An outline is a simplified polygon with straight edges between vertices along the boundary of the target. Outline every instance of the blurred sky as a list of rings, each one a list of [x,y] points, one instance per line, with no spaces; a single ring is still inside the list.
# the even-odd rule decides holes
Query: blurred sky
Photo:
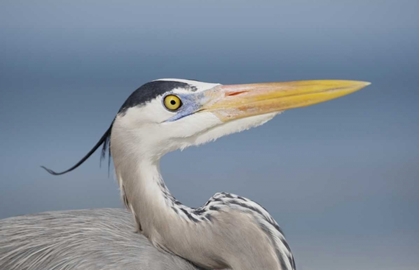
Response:
[[[122,207],[116,182],[105,167],[99,168],[99,153],[77,170],[61,177],[53,177],[38,167],[45,165],[57,170],[66,169],[84,155],[99,139],[128,95],[144,82],[163,77],[185,78],[226,84],[309,79],[348,79],[370,81],[372,85],[352,95],[320,105],[286,112],[262,127],[220,139],[214,143],[169,154],[162,161],[163,175],[172,193],[186,205],[199,206],[217,191],[226,191],[249,197],[265,206],[282,227],[293,250],[300,270],[318,269],[333,270],[418,269],[418,100],[419,96],[418,81],[418,0],[288,1],[151,1],[145,4],[138,1],[3,1],[0,7],[0,218],[43,211],[81,208]]]

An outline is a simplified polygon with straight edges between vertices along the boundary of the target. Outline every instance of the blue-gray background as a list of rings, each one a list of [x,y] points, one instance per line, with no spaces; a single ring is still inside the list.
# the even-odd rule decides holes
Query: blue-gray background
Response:
[[[0,218],[43,211],[81,208],[122,207],[114,177],[108,177],[106,167],[99,168],[99,153],[74,172],[60,177],[50,176],[38,166],[43,165],[59,170],[69,167],[93,146],[108,126],[118,108],[132,91],[145,82],[162,77],[188,78],[225,84],[308,79],[349,79],[371,81],[372,85],[357,93],[320,105],[286,112],[260,128],[223,138],[214,143],[169,154],[162,161],[163,176],[174,195],[188,206],[199,206],[217,191],[227,191],[246,196],[264,205],[284,229],[295,255],[299,269],[400,269],[418,269],[418,29],[418,0],[374,1],[277,1],[252,3],[243,1],[154,1],[147,4],[136,1],[3,1],[0,7]]]

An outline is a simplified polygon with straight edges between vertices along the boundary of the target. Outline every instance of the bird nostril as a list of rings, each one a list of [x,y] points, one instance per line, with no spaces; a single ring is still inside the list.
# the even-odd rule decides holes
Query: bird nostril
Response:
[[[234,91],[236,92],[227,93],[227,96],[234,96],[239,95],[247,92],[245,91]]]

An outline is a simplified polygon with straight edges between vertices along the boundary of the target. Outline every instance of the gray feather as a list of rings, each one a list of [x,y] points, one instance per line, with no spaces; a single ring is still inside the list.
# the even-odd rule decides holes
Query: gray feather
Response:
[[[89,270],[93,269],[158,270],[194,270],[199,269],[182,258],[158,250],[143,236],[135,232],[131,214],[122,209],[97,209],[93,210],[82,210],[50,212],[9,218],[0,220],[0,269],[17,270],[43,269],[47,270],[72,269],[82,269]]]

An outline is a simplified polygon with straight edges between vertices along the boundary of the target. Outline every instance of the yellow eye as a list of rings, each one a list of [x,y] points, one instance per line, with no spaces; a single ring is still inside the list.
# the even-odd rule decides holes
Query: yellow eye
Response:
[[[180,98],[174,95],[169,95],[164,98],[164,104],[167,109],[171,111],[173,111],[177,110],[182,106],[182,102]]]

